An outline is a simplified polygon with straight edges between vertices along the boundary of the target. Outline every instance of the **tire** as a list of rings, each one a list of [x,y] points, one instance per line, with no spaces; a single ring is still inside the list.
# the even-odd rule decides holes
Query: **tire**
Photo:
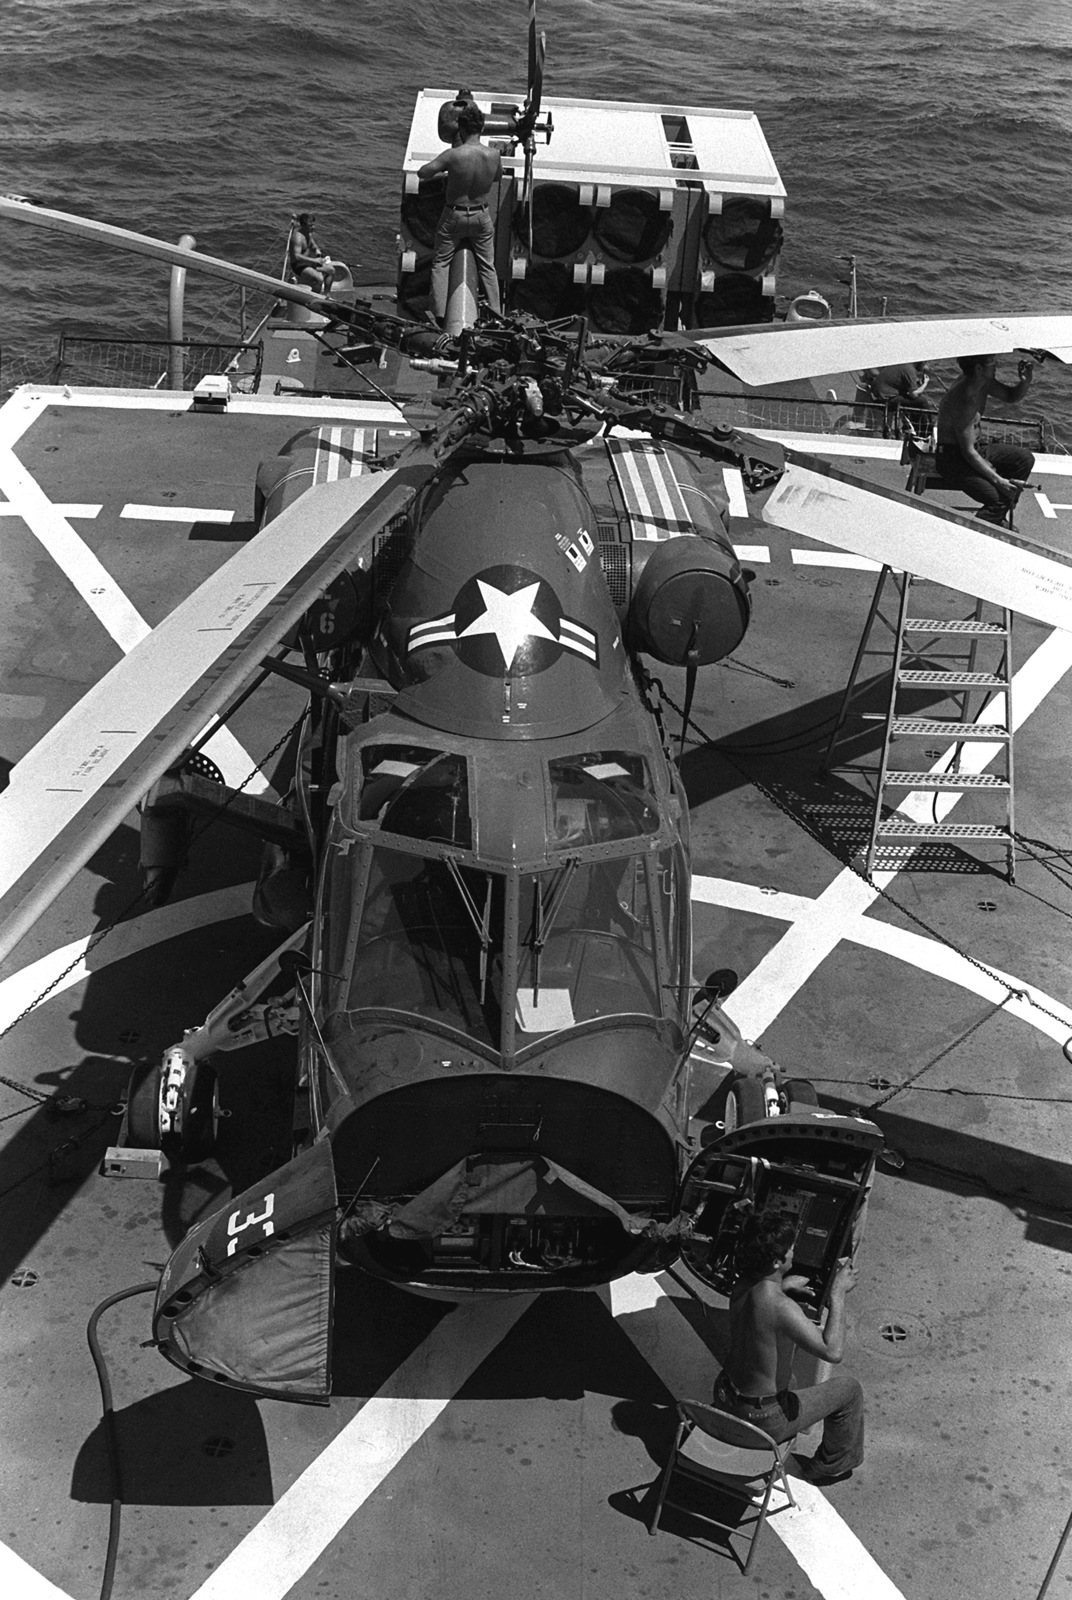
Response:
[[[193,1164],[208,1158],[214,1149],[218,1114],[217,1075],[215,1069],[204,1063],[195,1063],[188,1073],[184,1087],[183,1127],[180,1135],[170,1137],[164,1145],[165,1152],[186,1164]]]
[[[134,1148],[161,1149],[171,1158],[189,1165],[206,1159],[214,1148],[218,1115],[217,1075],[213,1067],[197,1062],[188,1072],[183,1091],[183,1128],[181,1134],[161,1137],[159,1115],[162,1067],[142,1064],[135,1068],[129,1080],[127,1103],[127,1143]]]
[[[738,1127],[765,1119],[766,1107],[763,1085],[758,1079],[747,1077],[738,1077],[732,1085],[726,1105],[724,1117],[726,1133],[731,1132]]]
[[[814,1086],[810,1081],[801,1079],[790,1079],[785,1081],[782,1087],[785,1096],[791,1110],[813,1108],[819,1105],[818,1096]]]
[[[127,1095],[127,1144],[133,1148],[160,1149],[160,1142],[158,1112],[160,1088],[160,1067],[142,1063],[134,1068],[129,1079]]]

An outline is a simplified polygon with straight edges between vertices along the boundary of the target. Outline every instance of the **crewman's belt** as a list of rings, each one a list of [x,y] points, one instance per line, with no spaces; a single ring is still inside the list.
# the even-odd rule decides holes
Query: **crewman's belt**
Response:
[[[747,1395],[740,1392],[723,1373],[718,1381],[739,1401],[754,1405],[764,1405],[776,1402],[780,1398],[778,1393],[758,1396],[754,1395]]]
[[[477,205],[453,205],[451,209],[458,211],[467,212],[487,210],[487,203],[482,203]]]

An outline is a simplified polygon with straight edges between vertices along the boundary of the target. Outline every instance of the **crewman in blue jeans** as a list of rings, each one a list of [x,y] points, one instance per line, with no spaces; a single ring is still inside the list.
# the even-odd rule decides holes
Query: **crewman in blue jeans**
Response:
[[[482,297],[494,312],[500,312],[500,295],[494,260],[494,232],[487,197],[501,175],[501,155],[480,142],[485,117],[478,106],[466,102],[458,116],[457,142],[418,169],[421,182],[445,174],[447,183],[444,208],[436,232],[431,277],[433,312],[441,327],[446,315],[450,266],[457,246],[467,239],[475,255]]]
[[[1032,383],[1033,364],[1023,359],[1018,365],[1019,383],[1009,385],[996,378],[997,355],[977,355],[958,359],[962,375],[947,391],[938,407],[936,469],[942,481],[936,486],[960,489],[982,505],[976,517],[997,524],[1003,523],[1035,465],[1034,453],[1020,446],[997,443],[979,444],[980,426],[989,397],[1016,404],[1026,395]]]
[[[790,1275],[797,1224],[783,1214],[759,1214],[746,1223],[736,1257],[740,1277],[730,1296],[730,1350],[713,1392],[714,1405],[760,1427],[778,1443],[824,1420],[822,1443],[812,1458],[793,1456],[791,1471],[815,1485],[827,1485],[847,1479],[863,1459],[864,1435],[863,1391],[858,1379],[843,1373],[798,1391],[788,1387],[796,1347],[835,1365],[842,1362],[845,1296],[856,1284],[855,1270],[848,1260],[839,1262],[830,1290],[828,1315],[822,1332],[791,1297],[808,1287],[806,1278]]]

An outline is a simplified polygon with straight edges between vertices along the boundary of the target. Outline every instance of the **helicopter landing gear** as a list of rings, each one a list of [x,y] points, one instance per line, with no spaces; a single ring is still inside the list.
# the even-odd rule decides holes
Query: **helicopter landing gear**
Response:
[[[126,1119],[126,1143],[133,1147],[160,1150],[173,1159],[188,1165],[206,1159],[213,1151],[220,1114],[216,1070],[205,1063],[189,1060],[180,1049],[167,1052],[163,1064],[158,1066],[143,1064],[134,1069],[129,1082]]]
[[[790,1110],[806,1107],[817,1107],[819,1103],[816,1089],[810,1081],[802,1079],[786,1079],[780,1088]]]
[[[766,1112],[764,1088],[760,1080],[750,1077],[740,1077],[734,1082],[727,1099],[724,1114],[725,1132],[731,1132],[743,1125],[764,1119]]]
[[[780,1075],[767,1073],[761,1078],[742,1076],[736,1077],[729,1091],[724,1112],[724,1132],[729,1133],[747,1124],[790,1113],[806,1111],[818,1107],[818,1096],[813,1084],[806,1079],[782,1079]]]

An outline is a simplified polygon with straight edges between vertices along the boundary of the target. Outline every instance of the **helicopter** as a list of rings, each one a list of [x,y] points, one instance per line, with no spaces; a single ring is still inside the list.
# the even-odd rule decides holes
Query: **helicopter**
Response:
[[[803,1220],[806,1201],[820,1200],[807,1270],[815,1312],[860,1214],[883,1138],[873,1123],[828,1112],[739,1033],[721,1006],[732,979],[693,981],[688,806],[651,661],[685,669],[685,725],[698,673],[737,649],[751,622],[750,580],[733,543],[772,524],[965,587],[966,544],[977,540],[972,591],[1068,627],[1068,565],[1022,538],[862,480],[809,453],[630,394],[621,379],[719,365],[751,385],[887,362],[1021,348],[1068,358],[1072,317],[964,318],[656,331],[644,338],[602,342],[580,327],[506,314],[447,335],[377,309],[266,279],[275,291],[353,334],[445,369],[435,410],[406,414],[393,447],[362,475],[317,482],[318,430],[303,430],[257,472],[257,534],[97,685],[16,767],[0,805],[5,840],[1,948],[6,954],[129,810],[141,808],[143,873],[151,902],[167,897],[197,813],[219,812],[264,842],[254,911],[282,942],[207,1018],[131,1077],[119,1147],[193,1164],[211,1154],[219,1114],[218,1057],[280,1034],[295,1039],[294,1158],[193,1225],[162,1271],[152,1321],[157,1348],[190,1374],[282,1399],[325,1402],[330,1392],[331,1303],[339,1261],[413,1291],[466,1296],[583,1288],[684,1258],[715,1285],[729,1281],[735,1227],[760,1191]],[[272,674],[306,693],[291,790],[278,803],[232,790],[196,747]],[[704,1148],[692,1133],[698,1098],[729,1072],[725,1141]],[[145,252],[211,271],[222,264],[145,239]],[[513,128],[530,140],[540,101],[533,93]],[[29,201],[6,200],[0,216],[42,220]],[[748,514],[727,493],[724,468],[737,476]]]
[[[648,659],[685,668],[687,702],[698,672],[736,650],[750,623],[749,577],[735,555],[721,467],[733,464],[760,526],[793,512],[792,484],[828,479],[827,463],[617,392],[617,371],[653,360],[647,344],[611,355],[562,330],[506,317],[464,335],[439,414],[407,417],[411,436],[377,472],[315,484],[316,430],[301,432],[258,472],[259,533],[116,668],[16,767],[1,806],[15,850],[44,845],[45,870],[8,920],[9,941],[136,801],[141,802],[145,880],[161,899],[184,849],[189,816],[219,807],[265,842],[255,911],[284,936],[279,949],[156,1064],[134,1068],[120,1144],[192,1163],[210,1155],[219,1111],[216,1064],[221,1054],[281,1033],[296,1038],[295,1157],[192,1227],[161,1273],[153,1331],[164,1355],[193,1374],[294,1400],[325,1400],[330,1388],[330,1303],[337,1260],[413,1290],[462,1295],[586,1287],[676,1258],[723,1282],[735,1226],[756,1192],[755,1130],[778,1135],[762,1169],[783,1209],[822,1198],[825,1219],[811,1263],[815,1307],[860,1211],[883,1138],[869,1121],[827,1113],[739,1034],[720,1006],[726,984],[692,982],[688,805]],[[280,803],[234,793],[190,747],[270,673],[308,692],[291,791]],[[838,476],[831,480],[856,508],[879,505],[887,541],[971,521]],[[689,1127],[702,1087],[729,1071],[728,1144],[697,1148]],[[656,342],[656,357],[694,363],[707,355],[679,339]],[[1060,610],[1040,575],[1032,614]],[[984,535],[1023,563],[1025,551],[995,530]],[[96,794],[71,796],[64,770]],[[403,324],[398,341],[423,341],[425,331]]]

